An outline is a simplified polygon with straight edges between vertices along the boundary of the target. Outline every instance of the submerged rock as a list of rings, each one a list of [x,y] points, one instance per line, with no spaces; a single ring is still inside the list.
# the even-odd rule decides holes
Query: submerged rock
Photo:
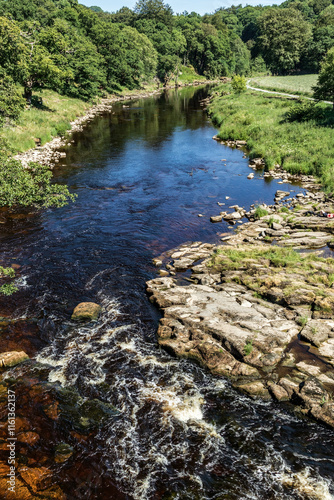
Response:
[[[76,306],[71,317],[72,320],[81,321],[88,320],[92,321],[97,319],[102,309],[101,306],[95,303],[89,302],[82,302]]]

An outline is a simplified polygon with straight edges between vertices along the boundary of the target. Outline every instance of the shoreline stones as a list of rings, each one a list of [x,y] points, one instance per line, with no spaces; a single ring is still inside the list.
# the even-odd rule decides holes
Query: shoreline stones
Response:
[[[91,302],[82,302],[76,306],[71,317],[72,320],[77,321],[93,321],[97,320],[99,316],[102,309],[101,306],[95,303]]]

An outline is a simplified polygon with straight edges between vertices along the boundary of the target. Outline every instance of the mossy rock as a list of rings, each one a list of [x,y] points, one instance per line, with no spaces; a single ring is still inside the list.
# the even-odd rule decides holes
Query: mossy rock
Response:
[[[91,302],[82,302],[76,306],[71,317],[72,320],[79,321],[93,321],[97,320],[101,311],[101,306],[95,303]]]
[[[63,463],[69,459],[73,454],[74,450],[73,447],[68,444],[64,443],[61,443],[55,447],[55,462],[58,463]]]
[[[24,351],[11,351],[9,352],[1,353],[0,356],[0,367],[12,367],[30,358],[29,357]]]

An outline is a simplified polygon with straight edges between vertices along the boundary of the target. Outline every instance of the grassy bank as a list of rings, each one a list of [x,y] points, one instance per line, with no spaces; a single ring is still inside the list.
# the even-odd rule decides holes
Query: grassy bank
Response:
[[[299,173],[316,175],[321,181],[324,188],[334,192],[334,167],[333,163],[334,153],[333,131],[334,117],[331,105],[321,104],[316,105],[316,112],[310,112],[311,118],[304,121],[289,121],[287,116],[292,115],[291,110],[306,106],[312,106],[312,104],[301,105],[282,98],[275,98],[269,95],[249,91],[239,96],[233,94],[215,97],[210,105],[209,110],[214,123],[220,127],[218,137],[223,140],[246,140],[251,158],[260,157],[264,158],[267,168],[273,168],[276,163],[291,173]],[[304,119],[300,115],[298,119]]]
[[[42,145],[56,136],[64,134],[70,127],[70,122],[79,116],[83,114],[90,104],[81,100],[62,96],[54,91],[48,90],[43,90],[42,94],[35,94],[34,99],[35,105],[24,110],[17,123],[10,127],[6,127],[1,131],[1,135],[8,144],[9,148],[15,152],[22,152],[34,147],[36,144],[35,139],[40,140]],[[37,97],[42,98],[42,105],[37,102]]]
[[[311,96],[313,92],[312,93],[312,88],[316,83],[318,78],[318,74],[305,74],[307,75],[284,76],[264,76],[251,78],[249,82],[250,86],[281,92],[285,92],[303,95]]]

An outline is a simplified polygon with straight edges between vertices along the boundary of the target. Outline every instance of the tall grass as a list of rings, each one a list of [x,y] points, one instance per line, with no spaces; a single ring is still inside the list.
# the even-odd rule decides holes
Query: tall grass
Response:
[[[296,104],[284,99],[278,99],[262,94],[248,92],[239,96],[232,94],[214,98],[209,109],[215,124],[221,127],[217,136],[223,140],[246,140],[251,158],[260,157],[264,158],[266,166],[269,169],[278,164],[291,173],[310,174],[317,176],[326,190],[334,192],[334,153],[333,126],[329,118],[327,126],[322,125],[316,120],[309,120],[301,122],[294,121],[288,122],[288,111]],[[328,116],[333,112],[330,105],[319,104]]]
[[[78,99],[70,98],[62,96],[50,90],[44,90],[40,95],[42,99],[42,105],[38,104],[24,110],[19,120],[14,126],[6,127],[1,131],[1,137],[3,137],[12,151],[17,152],[22,152],[34,147],[38,141],[43,145],[57,135],[63,135],[70,127],[70,122],[82,114],[91,105]]]

